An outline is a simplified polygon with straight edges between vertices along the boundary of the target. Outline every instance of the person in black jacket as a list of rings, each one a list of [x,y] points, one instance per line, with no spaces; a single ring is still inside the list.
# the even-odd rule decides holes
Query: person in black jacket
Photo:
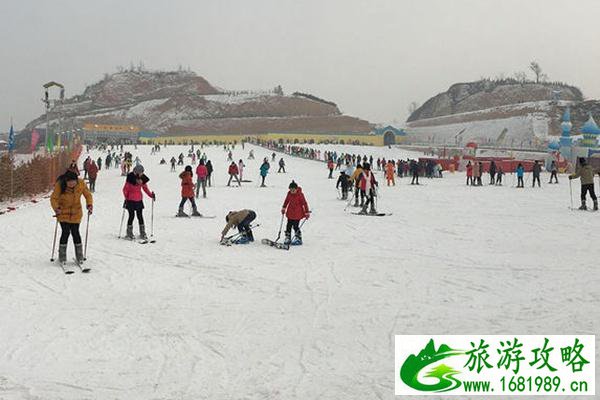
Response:
[[[494,161],[492,160],[490,164],[489,170],[490,178],[490,185],[494,185],[495,184],[496,170],[496,165]]]
[[[348,196],[348,191],[350,186],[350,182],[349,178],[346,174],[345,171],[341,171],[338,180],[336,184],[336,189],[339,189],[341,185],[342,196],[341,199],[343,200],[347,200]]]
[[[532,175],[533,173],[533,180],[532,187],[535,187],[536,180],[538,184],[538,187],[541,187],[540,178],[541,169],[541,165],[536,159],[533,166]]]
[[[211,177],[213,172],[213,168],[212,164],[210,160],[208,160],[206,164],[206,168],[208,173],[207,176],[207,182],[209,187],[213,186],[212,185],[212,181]]]
[[[419,176],[419,165],[414,159],[410,161],[410,170],[412,177],[411,185],[417,184],[418,185],[419,184],[418,180]]]

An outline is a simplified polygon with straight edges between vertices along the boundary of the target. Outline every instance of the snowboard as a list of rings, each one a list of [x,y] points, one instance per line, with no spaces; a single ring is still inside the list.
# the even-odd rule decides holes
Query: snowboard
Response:
[[[263,244],[280,249],[285,250],[289,250],[290,246],[289,244],[286,244],[278,242],[268,239],[262,239],[261,242]]]

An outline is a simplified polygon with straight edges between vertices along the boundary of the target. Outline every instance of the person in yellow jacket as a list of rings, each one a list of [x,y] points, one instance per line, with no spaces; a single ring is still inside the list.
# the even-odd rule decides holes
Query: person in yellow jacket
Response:
[[[92,214],[93,204],[92,195],[84,181],[78,178],[77,174],[71,171],[67,171],[57,179],[54,190],[50,198],[51,204],[57,219],[61,226],[61,235],[59,245],[59,262],[63,263],[66,262],[66,253],[69,236],[72,236],[75,247],[75,253],[78,261],[83,261],[83,252],[81,236],[79,231],[79,227],[83,214],[81,203],[81,195],[85,197],[88,214]]]
[[[355,198],[354,207],[359,207],[359,194],[360,196],[360,206],[362,207],[364,204],[364,193],[360,189],[360,182],[363,171],[363,169],[360,163],[357,163],[356,168],[350,178],[352,182],[354,182],[355,189],[354,200]]]

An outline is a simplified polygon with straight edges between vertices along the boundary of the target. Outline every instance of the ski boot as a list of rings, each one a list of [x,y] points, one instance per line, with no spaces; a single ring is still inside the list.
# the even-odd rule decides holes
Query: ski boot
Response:
[[[358,214],[362,215],[366,215],[367,213],[367,208],[363,205],[361,209],[358,213]]]
[[[242,235],[232,243],[237,244],[245,244],[249,243],[250,240],[249,239],[245,234],[242,234]]]
[[[249,229],[245,232],[245,235],[248,239],[249,242],[254,242],[253,232]]]
[[[60,263],[66,263],[66,256],[67,248],[67,244],[60,244],[59,247],[58,255],[58,259]]]
[[[291,234],[286,232],[284,241],[284,245],[285,245],[289,246],[291,242]]]
[[[75,249],[76,259],[78,263],[82,263],[84,261],[83,248],[82,244],[80,242],[79,244],[75,244]]]
[[[579,210],[587,210],[586,201],[584,200],[582,200],[582,203],[580,207],[579,206]]]
[[[377,214],[377,213],[373,205],[371,205],[369,212],[369,214],[373,215]]]
[[[183,211],[183,207],[180,207],[178,211],[177,217],[189,217],[189,215]]]
[[[356,196],[355,198],[354,207],[359,207],[359,200]]]
[[[290,244],[290,245],[294,246],[298,246],[303,244],[302,239],[302,235],[300,231],[297,231],[293,240]]]
[[[596,200],[594,200],[593,205],[593,211],[598,211],[598,201]]]
[[[145,225],[141,224],[139,226],[140,233],[139,235],[139,239],[143,240],[147,240],[148,238],[145,231]]]
[[[133,234],[133,226],[131,225],[127,225],[126,235],[125,238],[130,240],[134,240],[135,238]]]
[[[198,212],[196,207],[193,207],[193,209],[192,216],[201,217],[203,217],[201,216],[203,215]]]

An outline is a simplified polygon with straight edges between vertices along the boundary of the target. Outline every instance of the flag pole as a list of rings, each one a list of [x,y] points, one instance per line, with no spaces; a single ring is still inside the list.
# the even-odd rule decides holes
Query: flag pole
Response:
[[[14,147],[14,136],[13,119],[11,115],[10,120],[10,129],[12,132],[12,143],[9,137],[9,146],[11,147],[9,150],[9,157],[11,170],[10,183],[10,198],[11,204],[13,200],[14,186],[14,159],[13,155]]]

